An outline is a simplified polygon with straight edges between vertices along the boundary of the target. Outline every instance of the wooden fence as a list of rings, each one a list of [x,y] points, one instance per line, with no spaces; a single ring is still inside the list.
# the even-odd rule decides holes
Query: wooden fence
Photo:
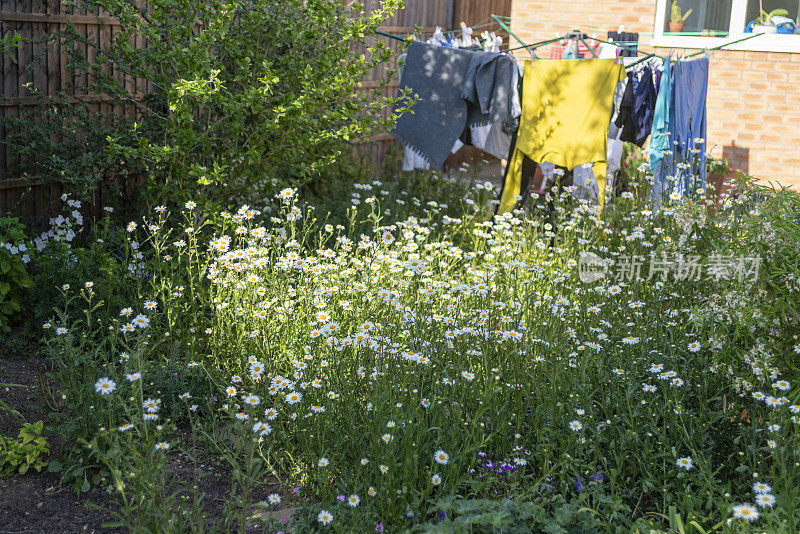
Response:
[[[116,103],[105,95],[92,94],[87,88],[91,81],[87,76],[74,77],[69,74],[68,64],[72,57],[63,42],[47,43],[47,36],[72,24],[80,36],[88,41],[79,52],[94,60],[98,51],[108,46],[119,32],[121,26],[102,9],[92,12],[68,7],[67,0],[0,0],[0,33],[18,31],[25,39],[24,44],[12,52],[13,57],[0,53],[0,113],[5,117],[23,118],[40,99],[35,97],[29,86],[46,98],[63,93],[73,98],[87,102],[92,111],[130,116],[136,113],[135,103]],[[461,20],[470,25],[486,22],[492,13],[509,15],[511,0],[406,0],[404,9],[397,12],[382,28],[387,33],[406,35],[416,30],[430,35],[438,25],[448,29],[457,28]],[[30,222],[41,222],[51,215],[60,195],[64,192],[62,186],[32,186],[19,172],[20,159],[9,150],[3,141],[14,132],[0,126],[0,214],[15,214]],[[385,132],[358,147],[376,169],[382,167],[389,151],[398,145]],[[361,84],[364,90],[379,88],[385,96],[397,92],[397,82],[381,87],[379,82],[392,64],[376,67]],[[146,80],[129,77],[108,67],[107,73],[112,75],[138,98],[153,90]],[[91,202],[90,211],[98,214],[109,188],[99,188]],[[402,45],[400,41],[376,35],[396,52]],[[365,0],[365,7],[370,10],[380,0]],[[136,185],[129,179],[122,190],[129,190]],[[136,46],[144,46],[144,37],[137,37]],[[147,0],[136,0],[137,5],[144,5]]]

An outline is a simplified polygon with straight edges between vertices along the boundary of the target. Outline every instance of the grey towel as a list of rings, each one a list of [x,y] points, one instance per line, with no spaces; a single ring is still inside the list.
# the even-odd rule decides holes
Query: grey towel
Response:
[[[400,115],[391,134],[428,160],[432,167],[442,169],[454,144],[466,127],[484,124],[503,119],[510,114],[511,59],[501,55],[463,50],[415,41],[409,46],[399,88],[409,87],[420,98],[410,112]]]
[[[475,107],[470,107],[468,119],[468,125],[473,126],[506,121],[510,116],[511,90],[513,60],[507,56],[489,52],[471,52],[471,58],[461,96]]]

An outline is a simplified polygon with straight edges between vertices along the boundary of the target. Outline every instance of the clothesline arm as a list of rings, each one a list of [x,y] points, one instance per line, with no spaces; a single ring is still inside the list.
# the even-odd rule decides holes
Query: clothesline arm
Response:
[[[580,40],[586,48],[590,51],[594,58],[598,58],[598,56],[595,52],[593,48],[589,46],[583,38],[580,38]]]
[[[699,55],[703,53],[707,50],[717,50],[727,46],[759,36],[765,33],[753,33],[752,35],[722,44],[711,48],[702,50],[685,57],[693,57]]]
[[[527,49],[533,57],[533,52],[534,48],[532,48],[523,41],[515,34],[511,30],[509,26],[504,22],[495,14],[491,14],[491,18],[493,18],[508,34],[516,39],[522,46],[521,48]]]
[[[647,60],[652,57],[660,57],[653,53],[648,53],[650,54],[647,54],[643,57],[633,62],[626,66],[626,70],[634,66]]]
[[[376,29],[373,31],[377,34],[394,39],[402,41],[404,41],[409,37],[403,37],[393,34],[385,32],[381,30]]]
[[[524,48],[533,50],[539,47],[564,39],[564,35],[559,37],[539,42],[525,45],[517,47],[509,48],[502,52],[508,52]]]

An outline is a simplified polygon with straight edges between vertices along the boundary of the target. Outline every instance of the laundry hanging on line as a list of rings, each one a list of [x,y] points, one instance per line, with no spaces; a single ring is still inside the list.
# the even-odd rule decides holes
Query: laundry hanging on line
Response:
[[[639,37],[639,33],[612,31],[608,31],[607,36],[609,41],[626,44],[628,46],[621,48],[620,57],[636,57],[638,54],[637,45]]]
[[[400,89],[407,87],[421,99],[413,105],[413,112],[401,115],[391,133],[431,164],[432,168],[443,169],[447,157],[456,142],[467,127],[482,126],[499,123],[509,129],[514,127],[512,96],[515,64],[511,58],[502,54],[464,50],[415,41],[409,46],[400,83]]]
[[[625,77],[624,67],[609,59],[587,61],[539,60],[525,62],[521,94],[522,114],[511,157],[507,166],[498,212],[503,213],[514,208],[521,193],[523,164],[526,157],[537,163],[548,161],[572,170],[581,164],[592,163],[598,186],[600,205],[604,205],[607,164],[607,146],[608,124],[611,117],[614,93],[618,83]]]
[[[444,54],[436,53],[443,48],[438,43],[426,45],[439,49],[431,55],[430,48],[406,60],[406,67],[416,71],[414,76],[401,75],[401,87],[409,87],[422,99],[413,107],[414,115],[404,114],[393,133],[406,144],[403,169],[434,167],[441,169],[448,155],[466,143],[477,147],[508,161],[501,200],[501,210],[509,209],[509,195],[516,200],[526,181],[526,173],[535,171],[538,163],[546,169],[557,164],[539,157],[536,163],[525,153],[520,164],[517,153],[519,142],[529,136],[530,121],[515,130],[514,119],[524,113],[516,81],[518,74],[515,61],[510,60],[512,81],[504,85],[497,74],[498,58],[506,56],[497,53],[480,56],[481,52],[447,47],[451,50]],[[608,111],[610,119],[605,128],[605,150],[597,149],[588,160],[580,161],[583,155],[561,160],[557,165],[571,172],[574,184],[583,185],[588,192],[604,203],[606,176],[611,175],[620,167],[623,140],[631,140],[642,146],[653,132],[658,132],[658,143],[678,143],[677,154],[684,163],[690,158],[692,163],[684,166],[700,171],[701,177],[697,184],[689,183],[690,173],[683,172],[681,189],[690,192],[704,186],[705,146],[699,147],[699,138],[705,138],[705,106],[707,70],[688,68],[685,74],[676,74],[672,68],[662,77],[663,60],[648,56],[635,63],[611,91],[613,105]],[[610,58],[622,53],[614,44],[593,41],[585,36],[574,39],[569,49],[582,51],[579,56],[594,53]],[[675,78],[688,80],[683,90],[691,103],[675,113]],[[496,86],[507,88],[506,106],[496,106]],[[656,107],[660,100],[666,118],[657,122]],[[575,139],[586,138],[587,129],[573,130]],[[584,95],[573,89],[573,101],[579,101]],[[564,79],[556,79],[554,85],[567,85]],[[595,138],[598,129],[593,126],[589,137]],[[563,63],[595,63],[590,61],[563,61]],[[670,116],[684,117],[674,124]],[[423,43],[414,43],[409,50],[417,49]],[[474,118],[489,115],[487,121]],[[562,111],[560,120],[568,116]],[[547,60],[537,60],[532,66]],[[653,167],[654,176],[660,171]]]

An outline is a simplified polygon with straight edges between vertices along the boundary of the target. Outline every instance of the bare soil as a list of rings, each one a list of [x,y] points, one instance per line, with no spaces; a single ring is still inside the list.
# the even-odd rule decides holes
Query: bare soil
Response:
[[[97,487],[83,494],[76,494],[71,484],[60,485],[61,473],[49,473],[45,468],[39,473],[33,471],[21,476],[0,478],[0,534],[13,533],[63,533],[124,532],[123,528],[103,528],[102,523],[117,520],[111,511],[119,509],[116,496]],[[26,387],[0,387],[0,400],[19,412],[27,422],[44,421],[46,427],[48,410],[45,403],[41,385],[43,381],[52,387],[45,377],[46,364],[34,350],[17,339],[0,347],[0,383],[21,385]],[[231,487],[229,473],[210,464],[201,464],[202,476],[199,481],[200,490],[204,493],[204,508],[207,514],[207,524],[214,524],[215,518],[222,517]],[[254,501],[266,500],[268,493],[277,492],[285,496],[281,506],[272,517],[281,518],[289,514],[294,504],[279,488],[278,480],[259,488]],[[194,479],[194,468],[182,455],[176,454],[169,468],[179,482],[188,482]],[[0,432],[7,437],[16,437],[22,425],[18,419],[0,410]],[[51,446],[51,458],[58,457],[61,445],[59,436],[44,434]]]

